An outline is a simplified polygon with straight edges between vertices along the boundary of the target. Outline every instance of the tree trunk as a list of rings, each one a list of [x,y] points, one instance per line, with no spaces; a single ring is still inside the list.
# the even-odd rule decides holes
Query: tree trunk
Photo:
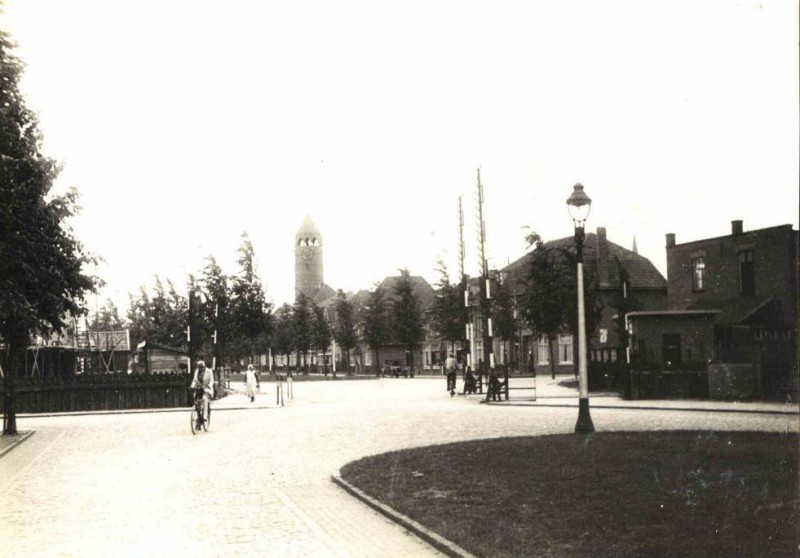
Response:
[[[556,375],[555,374],[555,356],[553,353],[553,338],[548,336],[548,350],[550,358],[551,376],[552,379],[555,379]]]
[[[8,343],[6,367],[3,383],[4,383],[4,394],[3,409],[4,413],[3,428],[3,435],[17,435],[18,433],[16,422],[16,379],[19,375],[19,364],[21,360],[19,356],[20,351],[15,348],[21,344],[12,342]]]

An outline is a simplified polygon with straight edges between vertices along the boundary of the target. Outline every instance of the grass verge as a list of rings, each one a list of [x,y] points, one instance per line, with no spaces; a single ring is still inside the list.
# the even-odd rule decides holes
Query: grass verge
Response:
[[[478,556],[796,556],[799,540],[798,435],[793,433],[663,431],[659,432],[612,432],[581,436],[573,434],[538,437],[492,439],[399,451],[364,458],[342,467],[341,478]]]

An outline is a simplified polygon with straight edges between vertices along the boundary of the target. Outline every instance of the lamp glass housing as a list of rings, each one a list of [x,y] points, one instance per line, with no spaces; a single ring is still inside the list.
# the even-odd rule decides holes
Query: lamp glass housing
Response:
[[[588,217],[591,207],[591,200],[584,191],[584,187],[579,183],[574,186],[573,191],[567,201],[569,214],[578,226],[585,222]]]

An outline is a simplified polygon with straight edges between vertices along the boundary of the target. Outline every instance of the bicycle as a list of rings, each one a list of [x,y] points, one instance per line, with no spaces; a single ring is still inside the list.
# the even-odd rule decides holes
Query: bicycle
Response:
[[[208,409],[208,417],[204,416],[204,390],[194,388],[194,395],[195,401],[190,414],[190,427],[193,435],[202,428],[203,431],[208,431],[208,427],[210,426],[211,408],[210,403]]]

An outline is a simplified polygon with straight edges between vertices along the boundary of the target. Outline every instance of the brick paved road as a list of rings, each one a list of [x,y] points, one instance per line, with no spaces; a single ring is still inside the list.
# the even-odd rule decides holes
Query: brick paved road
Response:
[[[0,459],[0,491],[4,513],[0,523],[0,545],[5,556],[355,556],[436,556],[436,551],[335,487],[328,479],[345,463],[362,456],[394,449],[484,437],[572,432],[577,414],[574,408],[480,405],[476,397],[448,397],[442,379],[413,379],[294,383],[294,399],[282,408],[275,407],[274,392],[260,396],[251,410],[224,410],[222,406],[249,405],[243,397],[235,394],[218,404],[210,433],[191,436],[187,411],[141,414],[19,418],[19,429],[37,431],[32,437]],[[597,431],[627,429],[717,429],[798,430],[798,416],[592,408],[592,415]]]

